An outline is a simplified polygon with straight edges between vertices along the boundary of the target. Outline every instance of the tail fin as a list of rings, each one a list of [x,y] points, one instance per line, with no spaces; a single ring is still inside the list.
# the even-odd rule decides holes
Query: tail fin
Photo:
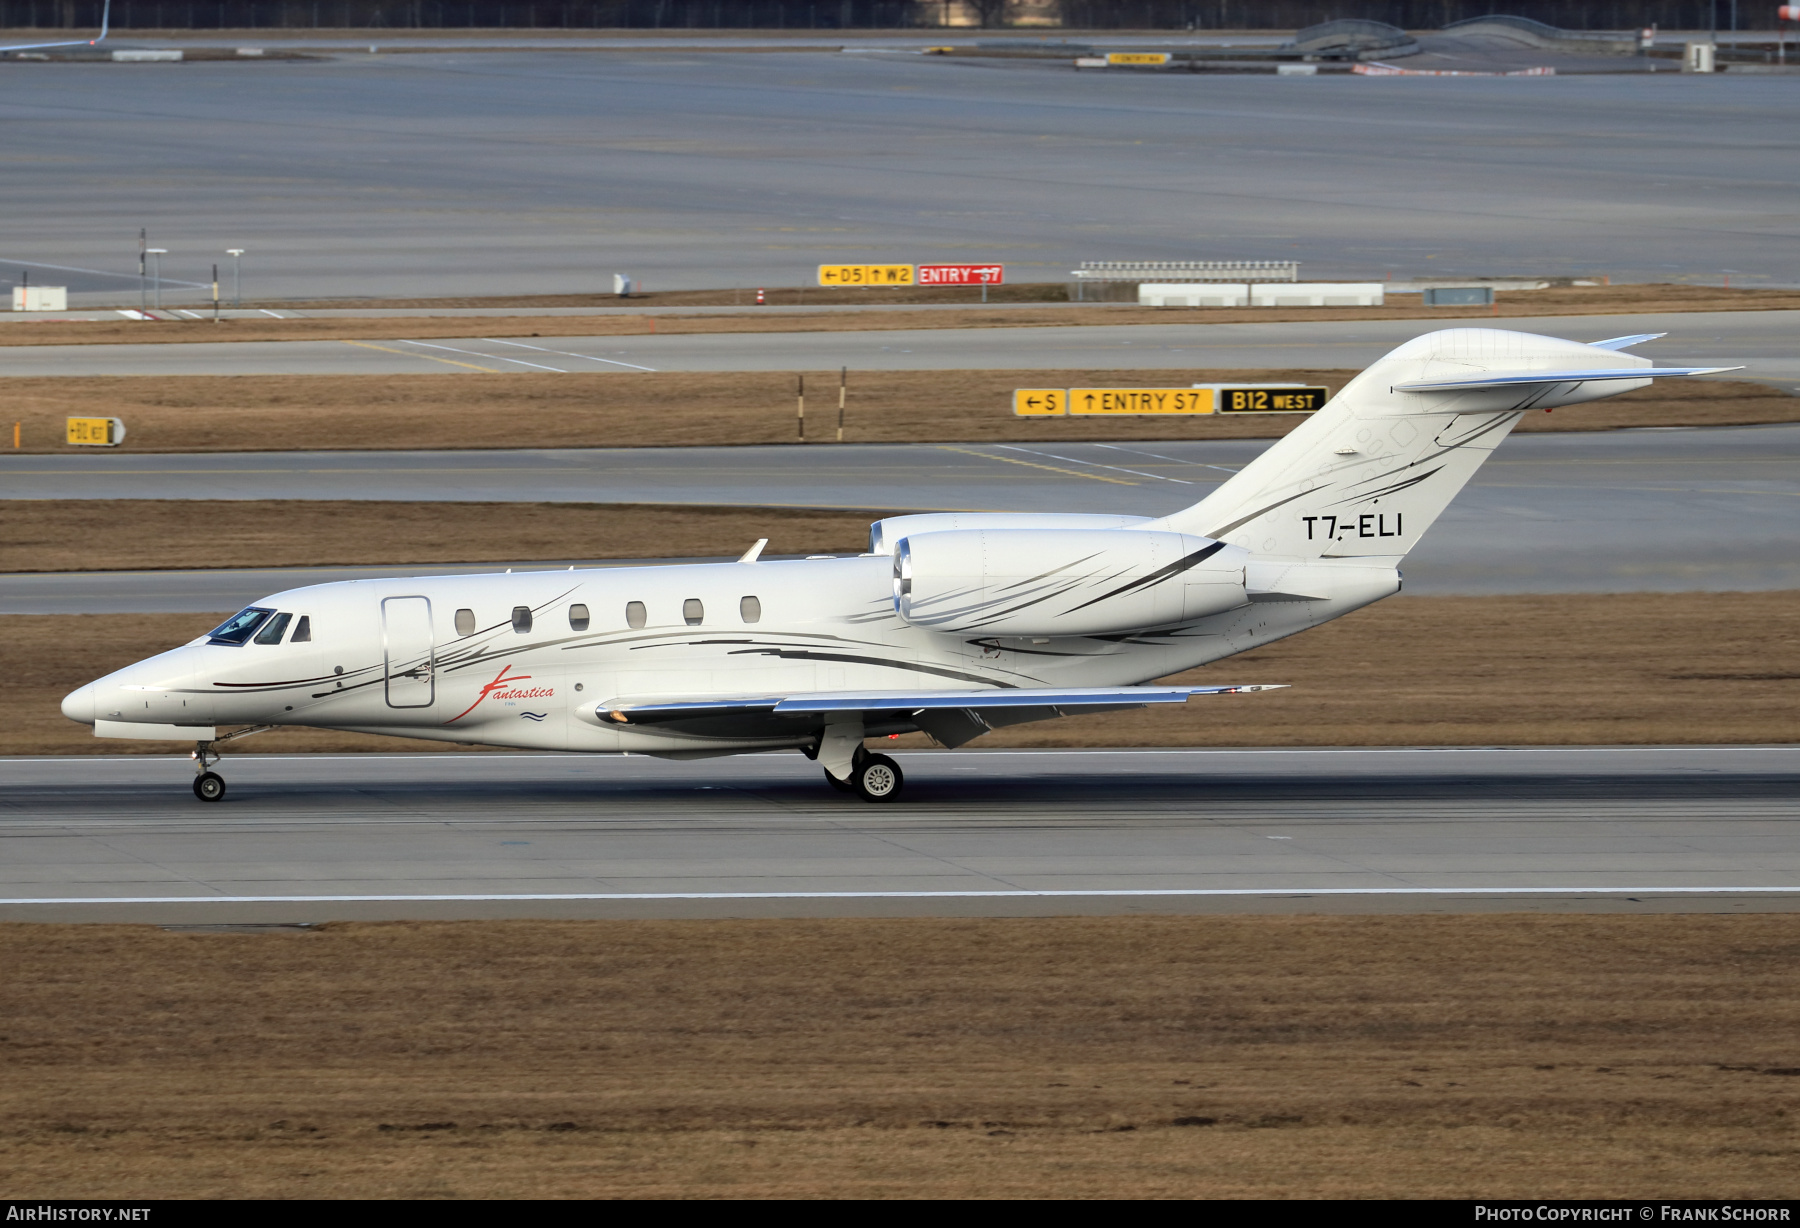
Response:
[[[1646,386],[1658,375],[1695,375],[1736,368],[1657,368],[1647,359],[1573,341],[1495,329],[1450,329],[1424,335],[1402,345],[1358,375],[1334,399],[1196,506],[1143,526],[1223,540],[1266,556],[1300,559],[1350,558],[1397,566],[1528,409],[1573,405]]]

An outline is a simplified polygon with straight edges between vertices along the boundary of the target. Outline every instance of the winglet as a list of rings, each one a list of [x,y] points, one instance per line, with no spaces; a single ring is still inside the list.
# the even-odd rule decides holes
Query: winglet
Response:
[[[110,15],[110,0],[106,0],[103,10],[103,20],[99,35],[91,40],[77,40],[35,44],[23,44],[0,46],[0,53],[86,45],[91,46],[96,45],[107,37],[109,31]]]
[[[758,539],[737,561],[746,564],[757,562],[763,549],[768,543],[768,539]]]

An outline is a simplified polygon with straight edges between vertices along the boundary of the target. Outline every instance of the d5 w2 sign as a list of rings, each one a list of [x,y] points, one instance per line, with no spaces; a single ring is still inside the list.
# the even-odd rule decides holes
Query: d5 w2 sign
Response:
[[[1004,266],[999,264],[940,264],[917,266],[917,284],[923,286],[1004,285]]]

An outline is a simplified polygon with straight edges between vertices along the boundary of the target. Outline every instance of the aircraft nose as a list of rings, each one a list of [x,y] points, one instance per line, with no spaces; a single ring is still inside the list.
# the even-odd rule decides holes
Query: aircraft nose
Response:
[[[68,694],[62,701],[61,710],[68,719],[83,724],[92,725],[95,720],[95,686],[91,683]]]

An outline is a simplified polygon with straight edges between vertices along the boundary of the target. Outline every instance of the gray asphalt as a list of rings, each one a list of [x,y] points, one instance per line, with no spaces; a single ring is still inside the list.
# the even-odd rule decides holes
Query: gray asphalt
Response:
[[[13,498],[408,499],[744,505],[744,544],[757,537],[756,506],[856,507],[897,511],[942,509],[1106,512],[1161,515],[1196,502],[1268,445],[1263,440],[1100,445],[856,445],[491,452],[384,452],[0,457],[0,492]],[[1405,563],[1407,590],[1422,594],[1800,589],[1800,426],[1515,435],[1481,471]],[[98,575],[0,576],[0,613],[221,610],[285,587],[290,571],[228,572],[158,571]],[[308,570],[300,582],[357,573]]]
[[[793,753],[673,765],[645,758],[490,755],[227,757],[227,800],[212,807],[193,800],[184,759],[7,760],[0,776],[0,920],[273,921],[366,917],[679,916],[1316,911],[1722,911],[1791,909],[1800,903],[1800,748],[1675,747],[1548,750],[1333,750],[907,753],[908,792],[900,803],[877,807],[827,790],[816,766]]]
[[[306,62],[149,65],[9,63],[0,79],[0,121],[7,127],[8,225],[0,271],[24,261],[93,298],[136,299],[137,228],[147,226],[180,302],[195,303],[227,248],[245,247],[245,293],[264,299],[591,292],[626,271],[655,288],[800,284],[821,261],[1005,260],[1016,280],[1047,280],[1094,259],[1299,259],[1307,276],[1611,274],[1616,280],[1800,281],[1788,80],[1735,74],[1453,79],[1088,73],[924,57],[818,53],[717,55],[647,47],[628,51],[347,55]]]
[[[853,370],[1026,369],[1032,370],[1147,369],[1295,368],[1360,368],[1434,327],[1486,323],[1481,321],[1390,320],[1386,321],[1208,325],[1176,324],[825,332],[653,335],[503,339],[449,339],[18,346],[0,347],[0,375],[23,376],[427,374],[453,372],[815,371],[847,366]],[[1519,318],[1493,321],[1500,328],[1587,340],[1655,332],[1671,334],[1634,351],[1670,364],[1749,366],[1748,375],[1800,381],[1800,311]]]

